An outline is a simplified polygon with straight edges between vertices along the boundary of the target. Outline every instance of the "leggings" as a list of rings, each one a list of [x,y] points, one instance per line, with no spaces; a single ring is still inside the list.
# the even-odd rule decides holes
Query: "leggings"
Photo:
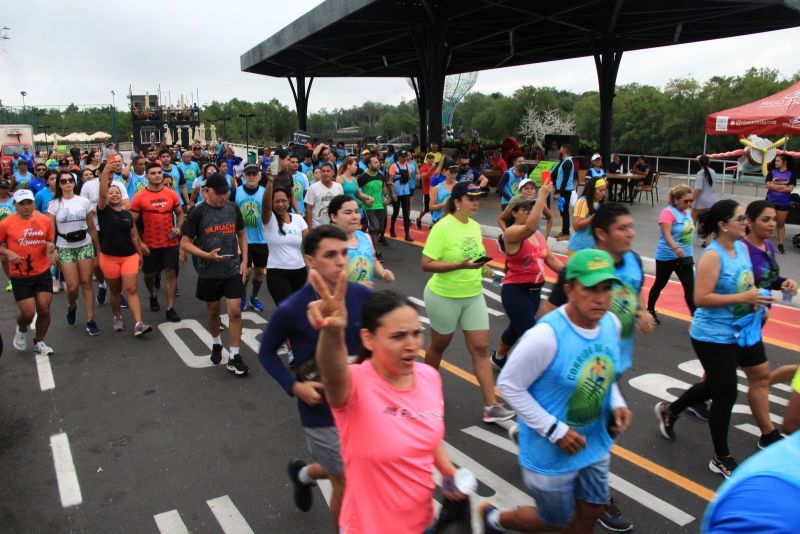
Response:
[[[267,289],[277,306],[294,292],[300,289],[305,285],[307,278],[307,267],[296,269],[288,269],[268,268],[266,277]]]
[[[410,222],[410,203],[411,195],[398,195],[397,200],[392,203],[393,211],[391,218],[391,223],[390,230],[391,234],[395,234],[395,226],[399,213],[400,208],[402,207],[403,215],[403,223],[405,235],[407,238],[409,236]]]
[[[656,260],[656,267],[655,280],[649,294],[647,307],[649,311],[654,309],[661,292],[668,282],[672,273],[675,272],[683,288],[685,302],[693,316],[696,307],[693,300],[694,282],[694,276],[693,261],[690,261],[691,258],[678,258],[671,260]]]
[[[709,427],[716,455],[720,457],[729,456],[728,435],[732,409],[738,396],[736,371],[738,366],[756,365],[766,360],[763,344],[760,342],[752,347],[741,347],[736,344],[721,344],[691,339],[692,346],[706,373],[706,380],[695,384],[670,405],[669,410],[675,417],[688,407],[712,399],[710,412]]]
[[[541,300],[541,285],[525,283],[523,284],[503,284],[501,291],[502,304],[510,320],[509,325],[501,335],[502,342],[510,347],[529,329],[536,323],[536,316]]]
[[[563,208],[560,213],[562,220],[562,235],[570,235],[570,211],[572,208],[570,205],[572,190],[567,190],[563,192]]]

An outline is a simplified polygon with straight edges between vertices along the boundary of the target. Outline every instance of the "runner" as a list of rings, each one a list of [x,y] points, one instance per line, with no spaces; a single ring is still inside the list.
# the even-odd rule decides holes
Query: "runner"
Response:
[[[0,221],[13,214],[16,210],[13,197],[10,193],[13,186],[10,181],[5,178],[0,178]]]
[[[329,207],[329,213],[332,223],[344,231],[348,239],[348,280],[372,287],[376,276],[385,282],[391,282],[395,280],[394,274],[375,259],[375,250],[371,238],[360,230],[361,220],[357,202],[346,195],[339,195],[331,200]]]
[[[198,259],[196,298],[206,303],[207,328],[212,338],[211,362],[216,365],[221,362],[223,348],[220,333],[221,322],[220,315],[222,297],[226,299],[228,319],[229,353],[226,369],[237,376],[246,376],[250,370],[243,361],[239,352],[242,327],[240,304],[247,272],[248,242],[242,215],[236,205],[229,201],[228,185],[224,175],[216,173],[208,177],[204,186],[207,201],[191,211],[184,225],[180,247]]]
[[[501,210],[505,209],[511,199],[518,194],[518,190],[522,179],[526,177],[529,171],[527,165],[521,163],[514,166],[503,174],[499,183],[497,189],[501,197]]]
[[[201,176],[201,170],[199,164],[193,160],[193,155],[191,151],[185,150],[181,156],[181,161],[177,165],[184,177],[187,196],[185,203],[186,207],[190,209],[194,206],[194,202],[191,198],[195,197],[194,184],[196,179]]]
[[[590,178],[587,176],[582,196],[578,200],[574,207],[572,227],[574,231],[570,237],[567,246],[567,255],[570,256],[576,252],[588,248],[592,248],[596,245],[591,229],[591,222],[596,212],[604,201],[607,187],[605,179],[601,178]]]
[[[546,315],[521,339],[499,376],[498,388],[520,415],[519,460],[525,485],[536,502],[536,507],[522,507],[502,513],[491,503],[485,502],[479,507],[487,534],[510,530],[538,531],[547,530],[580,533],[592,532],[609,499],[608,479],[612,439],[610,432],[625,432],[633,420],[616,383],[622,362],[619,343],[622,326],[618,318],[609,311],[612,305],[613,283],[618,283],[611,254],[595,249],[585,249],[570,257],[565,270],[567,304]]]
[[[333,181],[335,171],[332,163],[328,162],[322,162],[319,167],[321,180],[311,185],[304,198],[306,214],[305,215],[307,225],[310,229],[330,223],[327,210],[330,200],[337,195],[343,194],[343,189],[341,185]]]
[[[249,277],[251,268],[253,273],[252,290],[250,296],[250,304],[256,312],[263,312],[265,308],[263,303],[258,299],[258,295],[265,278],[269,252],[262,224],[262,205],[265,189],[259,185],[261,175],[257,165],[249,164],[244,167],[244,175],[245,183],[236,190],[235,202],[239,209],[246,229],[248,245],[247,265],[248,269],[247,277]],[[243,292],[241,297],[240,310],[245,311],[248,305],[247,292],[247,279],[245,279]]]
[[[329,506],[332,525],[335,531],[339,531],[339,516],[345,484],[344,469],[340,450],[339,437],[320,379],[315,358],[320,332],[312,327],[307,316],[309,304],[319,298],[317,291],[310,285],[306,285],[281,303],[273,313],[263,335],[259,355],[261,364],[289,395],[297,397],[297,404],[309,451],[314,463],[306,465],[302,460],[294,459],[288,465],[289,475],[294,487],[294,502],[301,511],[311,509],[313,495],[311,490],[315,480],[330,479],[333,491]],[[305,258],[310,268],[316,271],[331,291],[335,288],[340,276],[346,271],[348,262],[347,237],[341,229],[331,225],[323,225],[310,231],[304,240]],[[348,354],[356,354],[361,346],[360,336],[362,307],[372,291],[360,284],[348,283],[345,305],[347,309],[347,323],[344,334]],[[277,352],[285,340],[290,342],[294,356],[291,369],[286,369]]]
[[[368,195],[364,194],[359,186],[356,174],[358,167],[355,157],[348,157],[343,160],[338,169],[338,174],[336,178],[336,182],[341,185],[345,195],[360,203],[371,204],[374,200]]]
[[[407,151],[400,151],[397,156],[397,161],[391,164],[388,172],[393,191],[392,204],[393,210],[389,227],[391,237],[396,238],[395,225],[401,209],[403,213],[403,224],[406,242],[413,242],[410,232],[411,217],[410,212],[410,207],[412,191],[411,188],[414,178],[414,170],[412,164],[409,163],[410,155]]]
[[[159,152],[159,158],[162,168],[162,174],[167,175],[171,175],[173,179],[172,185],[170,188],[178,194],[179,199],[181,206],[185,206],[190,200],[187,188],[187,182],[182,171],[178,165],[172,165],[172,152],[167,148],[162,148]],[[184,209],[184,213],[189,210]]]
[[[136,156],[131,160],[131,164],[127,166],[121,171],[121,175],[127,180],[127,191],[129,199],[133,199],[136,194],[147,186],[148,182],[146,174],[146,159],[141,156]]]
[[[519,182],[517,194],[524,197],[532,202],[536,202],[536,193],[535,182],[529,178],[524,178]],[[550,234],[553,224],[553,219],[552,214],[546,203],[543,209],[543,215],[546,221],[543,235],[546,239]],[[506,206],[496,220],[498,226],[504,232],[506,228],[506,221],[511,213]]]
[[[122,195],[125,189],[121,184],[113,183],[113,174],[118,164],[111,158],[103,167],[99,181],[98,202],[96,206],[97,219],[103,229],[99,234],[100,251],[99,256],[99,264],[110,291],[110,304],[114,316],[112,330],[118,332],[124,330],[124,323],[121,316],[122,293],[123,289],[128,298],[127,305],[135,321],[134,336],[139,337],[151,331],[153,327],[142,322],[141,307],[138,292],[138,273],[143,260],[140,239],[130,211],[125,208]]]
[[[502,303],[511,323],[501,335],[501,341],[497,350],[492,352],[491,360],[500,370],[506,362],[506,356],[518,339],[536,323],[536,316],[541,300],[541,289],[545,280],[543,263],[557,273],[563,269],[563,264],[549,252],[546,239],[537,229],[546,200],[554,189],[552,184],[546,184],[539,190],[538,199],[534,207],[531,201],[520,195],[514,196],[508,204],[509,216],[507,221],[508,226],[503,235],[504,251],[506,255],[506,271],[501,292]]]
[[[292,175],[292,186],[291,190],[293,199],[292,205],[293,209],[296,205],[298,215],[305,216],[305,207],[304,198],[309,186],[309,182],[307,176],[299,170],[300,164],[297,155],[291,155],[289,158],[289,170]]]
[[[422,226],[422,218],[425,214],[430,212],[430,196],[431,180],[434,175],[441,171],[441,165],[437,167],[434,163],[434,156],[431,152],[425,155],[425,163],[420,168],[419,172],[422,189],[423,201],[423,208],[420,212],[415,222],[416,222],[417,229],[421,230]]]
[[[421,265],[423,271],[434,273],[426,285],[424,292],[425,305],[430,319],[431,339],[425,355],[425,362],[438,370],[444,352],[450,344],[457,325],[461,327],[484,401],[483,421],[489,423],[508,420],[515,414],[498,403],[495,394],[495,383],[488,352],[489,338],[489,318],[482,290],[482,269],[489,260],[483,247],[480,225],[473,219],[479,207],[480,189],[470,183],[457,183],[453,188],[446,207],[448,214],[432,228],[424,247]]]
[[[785,225],[788,215],[792,200],[792,192],[796,184],[796,178],[789,166],[791,162],[788,155],[784,154],[777,154],[774,159],[773,168],[769,170],[766,179],[767,194],[766,199],[774,204],[777,214],[777,249],[780,254],[784,254]]]
[[[458,164],[458,174],[455,180],[459,183],[470,183],[479,187],[482,191],[488,189],[488,178],[478,171],[470,167],[469,159],[467,156],[459,157]]]
[[[55,197],[55,193],[57,181],[57,172],[52,172],[48,169],[44,175],[47,186],[35,194],[34,206],[41,213],[46,213],[49,202]]]
[[[143,266],[144,279],[150,298],[150,310],[155,313],[161,310],[154,281],[163,269],[166,273],[166,298],[167,302],[166,319],[171,322],[180,322],[180,317],[174,308],[179,258],[179,238],[184,219],[177,193],[164,187],[162,169],[158,163],[148,163],[147,168],[147,186],[133,197],[131,203],[131,210],[134,220],[138,224],[141,220],[141,246],[144,257]]]
[[[377,157],[369,155],[366,157],[367,169],[358,176],[358,183],[363,193],[371,198],[371,205],[368,200],[364,206],[367,228],[375,250],[377,259],[381,260],[381,254],[378,250],[378,244],[383,237],[381,230],[386,224],[386,212],[384,202],[385,195],[391,196],[391,188],[385,181],[384,175],[379,170],[380,164]]]
[[[192,192],[190,200],[194,205],[198,205],[204,201],[204,197],[202,194],[203,189],[203,184],[208,177],[212,174],[219,172],[218,167],[212,163],[206,163],[202,169],[201,176],[197,177],[192,185]]]
[[[693,255],[694,225],[692,221],[692,189],[683,183],[671,188],[669,195],[669,205],[663,209],[659,217],[660,233],[655,255],[656,270],[655,279],[648,298],[647,309],[654,319],[655,324],[660,324],[660,320],[654,308],[661,292],[668,282],[673,272],[677,275],[683,289],[685,302],[692,315],[695,311],[694,298],[694,262]]]
[[[429,531],[434,516],[432,471],[435,466],[443,478],[442,486],[445,499],[461,500],[468,499],[455,488],[454,475],[456,470],[445,450],[444,405],[441,378],[437,372],[416,361],[418,350],[422,346],[423,332],[416,309],[403,297],[388,291],[377,292],[363,304],[361,337],[362,345],[358,358],[360,365],[348,365],[348,350],[343,335],[349,323],[346,294],[350,289],[343,274],[333,290],[317,272],[311,272],[311,282],[320,299],[309,304],[308,314],[311,324],[321,330],[316,356],[326,395],[340,433],[347,485],[339,526],[341,532],[354,534],[378,532],[417,533]],[[362,454],[368,442],[372,454]]]
[[[47,356],[54,353],[53,349],[45,344],[44,339],[50,324],[50,309],[52,294],[52,281],[50,271],[50,263],[55,260],[55,237],[54,226],[47,216],[35,211],[33,203],[35,195],[29,190],[23,189],[15,192],[14,199],[16,212],[0,221],[0,254],[3,258],[4,267],[10,278],[14,297],[20,312],[16,322],[15,333],[12,344],[16,350],[23,351],[27,349],[27,331],[35,316],[34,354],[38,356]]]
[[[57,238],[55,243],[58,253],[58,261],[66,283],[67,303],[67,324],[75,325],[79,289],[82,289],[84,306],[87,318],[86,331],[92,336],[101,335],[94,319],[94,306],[95,302],[92,281],[96,251],[94,246],[99,244],[90,201],[75,194],[74,190],[76,184],[74,176],[69,171],[58,171],[59,178],[54,200],[48,204],[48,214],[56,230]]]
[[[430,192],[430,205],[432,225],[436,224],[440,220],[447,215],[447,204],[452,192],[452,190],[456,183],[456,178],[458,170],[458,166],[449,166],[444,175],[444,180],[436,185],[432,185]],[[440,161],[444,162],[444,157]]]
[[[737,466],[737,462],[730,454],[727,437],[731,414],[738,393],[736,367],[741,366],[748,378],[759,384],[770,371],[762,340],[750,346],[739,346],[738,339],[741,328],[736,324],[752,313],[755,306],[771,304],[772,297],[763,296],[755,286],[751,262],[746,247],[740,240],[745,235],[746,223],[745,209],[734,200],[728,199],[716,202],[710,210],[699,217],[699,235],[703,238],[713,233],[714,237],[698,264],[695,297],[696,310],[690,329],[690,337],[693,348],[705,371],[705,380],[695,384],[672,403],[660,402],[654,407],[661,434],[668,440],[675,440],[674,424],[681,412],[689,406],[712,399],[709,426],[714,447],[714,455],[709,463],[709,470],[728,478]],[[768,398],[751,398],[769,388],[765,387],[748,391],[748,399],[753,409],[753,415],[762,433],[758,446],[766,446],[780,439],[780,435],[769,418]]]

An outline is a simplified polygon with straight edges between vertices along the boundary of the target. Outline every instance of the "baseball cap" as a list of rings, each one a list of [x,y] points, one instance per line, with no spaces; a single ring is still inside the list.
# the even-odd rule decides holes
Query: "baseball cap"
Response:
[[[435,159],[435,154],[431,152],[430,152],[425,155],[425,159]]]
[[[27,200],[34,201],[34,195],[32,191],[28,189],[20,189],[15,192],[13,199],[14,203],[19,203]]]
[[[600,154],[598,153],[594,153],[596,154],[593,154],[590,161],[593,161],[597,159],[601,159],[602,158]]]
[[[459,182],[453,186],[452,190],[451,195],[453,199],[458,199],[464,196],[469,196],[478,197],[482,194],[480,188],[475,185],[471,183],[465,182]]]
[[[213,173],[205,180],[204,186],[212,189],[218,193],[223,193],[228,191],[228,184],[225,176],[220,173]]]
[[[508,203],[508,209],[512,211],[521,207],[527,206],[531,206],[534,202],[520,195],[515,195],[517,196],[512,197]]]
[[[535,182],[529,178],[524,178],[519,182],[518,189],[519,190],[526,185],[530,183],[534,185],[535,187]]]
[[[243,172],[245,174],[259,174],[260,170],[258,166],[254,164],[249,164],[244,167]]]
[[[576,252],[569,260],[566,267],[566,281],[577,279],[584,287],[592,287],[604,281],[609,280],[617,282],[619,281],[615,274],[613,258],[607,252],[591,248]]]
[[[362,157],[364,155],[370,154],[372,152],[368,149],[363,149],[361,153]]]

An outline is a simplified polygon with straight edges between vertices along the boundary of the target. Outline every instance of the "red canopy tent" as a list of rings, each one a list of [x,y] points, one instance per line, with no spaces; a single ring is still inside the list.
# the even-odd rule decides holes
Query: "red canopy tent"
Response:
[[[709,114],[706,119],[705,134],[710,135],[747,135],[754,134],[759,136],[800,134],[800,81],[782,91],[757,101],[733,108]]]

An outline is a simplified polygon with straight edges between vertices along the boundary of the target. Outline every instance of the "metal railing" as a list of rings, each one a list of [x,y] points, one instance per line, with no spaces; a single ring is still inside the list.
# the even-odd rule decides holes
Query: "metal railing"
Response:
[[[662,176],[666,175],[679,176],[684,175],[688,185],[695,180],[696,173],[699,169],[699,164],[695,158],[649,155],[643,154],[651,168],[656,172],[660,172]],[[737,160],[719,159],[710,160],[709,166],[717,173],[717,180],[721,185],[721,194],[725,193],[725,182],[731,183],[731,195],[734,191],[734,186],[738,181],[737,171],[726,169],[731,165],[737,165]],[[626,159],[626,169],[630,169],[632,164],[637,160],[640,154],[629,154],[617,153],[620,157]],[[685,176],[683,170],[685,168]]]

